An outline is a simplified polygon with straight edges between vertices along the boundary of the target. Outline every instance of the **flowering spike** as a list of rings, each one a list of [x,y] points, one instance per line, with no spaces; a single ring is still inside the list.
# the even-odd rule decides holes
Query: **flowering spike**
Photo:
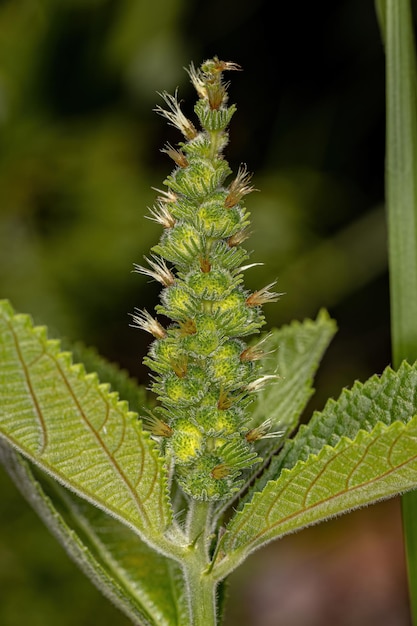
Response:
[[[151,387],[160,402],[157,412],[163,419],[152,417],[146,420],[153,435],[163,438],[162,449],[169,457],[177,483],[189,497],[211,501],[228,498],[242,487],[246,478],[241,475],[261,461],[255,449],[257,440],[269,436],[266,424],[250,429],[252,394],[262,389],[274,376],[262,376],[260,361],[264,353],[260,345],[250,348],[241,338],[258,332],[265,322],[260,306],[277,298],[270,285],[250,295],[243,287],[243,272],[258,263],[247,265],[248,253],[241,245],[249,235],[249,215],[241,205],[242,198],[252,191],[251,176],[243,165],[229,186],[225,182],[231,171],[222,153],[228,141],[227,127],[237,107],[228,104],[227,83],[223,79],[223,72],[240,69],[237,65],[214,57],[197,68],[191,65],[188,72],[199,97],[194,109],[201,127],[200,131],[181,112],[177,95],[162,94],[168,110],[157,107],[157,111],[182,132],[185,138],[176,149],[169,144],[162,150],[174,160],[175,168],[164,182],[166,191],[157,190],[158,196],[150,217],[164,228],[160,241],[152,250],[148,269],[136,264],[136,271],[156,279],[163,285],[160,302],[155,309],[169,318],[171,323],[166,331],[147,311],[136,311],[133,317],[134,325],[156,336],[144,361],[154,372]]]

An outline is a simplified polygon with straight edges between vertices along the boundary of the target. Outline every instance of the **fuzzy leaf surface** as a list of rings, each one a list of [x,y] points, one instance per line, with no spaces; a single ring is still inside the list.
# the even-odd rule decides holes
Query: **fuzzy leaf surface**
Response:
[[[272,383],[266,386],[264,390],[258,393],[251,421],[252,427],[260,424],[266,419],[271,420],[271,431],[280,430],[281,436],[276,441],[280,441],[291,433],[298,424],[303,410],[314,391],[312,384],[314,375],[322,357],[336,331],[336,324],[325,311],[321,311],[315,320],[306,320],[302,322],[293,322],[289,325],[272,331],[262,347],[267,352],[272,352],[265,360],[263,375],[277,374],[279,378],[276,383]],[[272,439],[262,441],[262,453],[273,448]]]
[[[64,488],[41,472],[4,442],[0,440],[0,460],[22,493],[75,562],[97,587],[137,625],[146,626],[180,626],[189,624],[188,609],[180,567],[172,560],[161,555],[141,541],[136,534],[115,519]]]
[[[356,383],[352,389],[343,391],[337,402],[330,400],[322,412],[316,412],[309,425],[302,427],[293,440],[288,441],[281,454],[274,458],[262,478],[252,487],[242,507],[229,522],[222,544],[224,559],[217,564],[217,576],[222,577],[231,571],[252,551],[272,540],[333,516],[416,487],[417,483],[417,367],[403,363],[398,373],[388,368],[380,378],[374,376],[364,384]]]
[[[153,405],[147,395],[145,386],[140,385],[124,370],[120,368],[118,364],[110,362],[100,355],[95,348],[87,347],[79,342],[68,346],[68,350],[72,353],[74,362],[82,363],[87,372],[95,372],[98,376],[99,380],[106,383],[110,383],[112,390],[117,392],[120,398],[128,403],[130,409],[136,412],[140,412],[145,407],[149,408]],[[67,349],[66,344],[63,349]]]
[[[0,308],[0,435],[20,452],[68,488],[126,524],[157,549],[170,553],[174,548],[164,535],[171,522],[171,511],[167,496],[166,472],[155,445],[147,433],[143,431],[136,415],[130,412],[126,404],[119,401],[116,394],[110,393],[106,385],[100,385],[95,374],[86,374],[82,366],[72,364],[70,354],[60,352],[58,341],[47,340],[45,328],[33,327],[28,316],[14,314],[9,304],[3,302]]]

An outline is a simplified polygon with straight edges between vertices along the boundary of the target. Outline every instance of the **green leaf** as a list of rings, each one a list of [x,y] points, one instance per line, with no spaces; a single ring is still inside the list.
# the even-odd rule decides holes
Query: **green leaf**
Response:
[[[76,563],[98,588],[136,624],[145,626],[180,626],[189,624],[188,609],[184,589],[183,577],[179,565],[148,547],[131,530],[89,503],[63,488],[25,460],[4,442],[0,442],[0,459],[20,490]]]
[[[356,383],[351,391],[345,390],[337,402],[329,401],[322,413],[316,413],[308,426],[302,427],[296,437],[287,444],[252,490],[252,497],[234,516],[226,529],[221,548],[226,555],[217,566],[217,576],[221,578],[232,570],[253,550],[276,538],[332,516],[415,487],[417,483],[417,397],[417,367],[404,363],[397,374],[388,368],[380,379],[375,376],[364,384]]]
[[[166,471],[156,446],[147,432],[143,431],[136,415],[128,410],[126,403],[119,402],[116,394],[109,392],[107,385],[100,385],[95,374],[86,374],[82,365],[72,365],[69,353],[61,353],[58,342],[47,339],[45,328],[34,328],[26,315],[14,315],[11,306],[3,302],[0,306],[0,435],[25,456],[67,487],[126,524],[155,548],[178,557],[181,550],[163,535],[172,522],[172,515],[168,500]]]
[[[277,476],[283,468],[291,469],[297,461],[307,459],[310,454],[317,454],[324,445],[335,446],[343,436],[353,440],[360,430],[371,431],[380,422],[388,425],[397,420],[406,422],[417,413],[417,367],[404,362],[396,373],[388,366],[380,377],[375,375],[364,383],[356,382],[351,389],[344,389],[337,401],[330,399],[322,412],[315,412],[309,423],[300,427],[299,431],[293,439],[287,442],[279,456],[273,462],[265,479]]]
[[[314,391],[312,386],[313,378],[322,357],[336,331],[336,324],[323,309],[315,321],[307,320],[301,323],[295,322],[278,330],[272,331],[266,342],[262,346],[265,352],[273,351],[271,355],[266,359],[263,374],[276,374],[280,377],[276,384],[267,385],[265,389],[257,395],[251,422],[252,427],[259,425],[267,418],[271,421],[273,431],[278,430],[282,433],[282,437],[288,436],[298,424],[302,412]],[[263,452],[272,447],[266,443]],[[283,438],[277,440],[279,445]],[[274,441],[270,439],[264,441],[269,442]]]
[[[144,407],[148,407],[153,406],[147,397],[145,387],[140,385],[133,379],[128,374],[125,370],[121,369],[117,364],[109,362],[104,358],[93,348],[85,346],[78,342],[67,349],[72,353],[74,362],[82,363],[87,372],[95,372],[101,382],[110,383],[111,389],[119,394],[120,399],[125,400],[131,409],[138,412]]]

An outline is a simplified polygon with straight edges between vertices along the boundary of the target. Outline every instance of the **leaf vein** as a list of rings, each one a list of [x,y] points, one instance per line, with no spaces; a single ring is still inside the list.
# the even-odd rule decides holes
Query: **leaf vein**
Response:
[[[46,425],[42,410],[40,405],[31,380],[28,368],[25,362],[20,346],[17,335],[11,323],[7,319],[7,323],[11,331],[18,359],[19,359],[29,392],[29,394],[32,399],[40,428],[41,438],[39,446],[38,453],[40,455],[44,454],[48,443],[48,438]]]
[[[316,502],[313,504],[279,519],[275,522],[271,523],[268,527],[256,534],[251,541],[246,545],[255,545],[264,535],[280,525],[298,516],[302,513],[313,510],[319,507],[324,503],[334,500],[347,493],[350,493],[368,486],[390,476],[393,473],[405,467],[411,463],[417,460],[417,453],[396,466],[390,466],[389,470],[369,480],[355,486],[349,489],[340,490],[329,497]],[[237,541],[238,539],[239,530],[234,532],[235,539],[232,539],[232,542]],[[281,492],[285,490],[287,486],[284,486]],[[245,522],[242,523],[240,527],[244,526]],[[274,501],[276,504],[276,497]]]
[[[113,463],[114,467],[130,493],[140,513],[149,525],[150,523],[149,517],[141,500],[137,492],[118,462],[108,448],[97,430],[88,419],[83,408],[80,404],[76,395],[70,383],[60,365],[58,360],[54,360],[63,381],[67,388],[78,410],[79,414],[87,426],[96,438],[99,444],[106,453],[108,457]],[[123,421],[124,424],[123,416],[121,416]],[[108,405],[102,397],[104,402]]]

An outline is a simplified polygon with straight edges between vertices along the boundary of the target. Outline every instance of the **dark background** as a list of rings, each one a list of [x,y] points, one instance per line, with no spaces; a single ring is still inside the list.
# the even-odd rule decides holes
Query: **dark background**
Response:
[[[320,307],[327,307],[341,329],[326,356],[317,379],[317,393],[309,408],[321,407],[328,396],[337,396],[342,387],[381,371],[390,362],[389,299],[384,208],[384,57],[372,1],[354,0],[315,3],[307,2],[160,0],[152,3],[141,0],[2,0],[0,10],[0,297],[9,298],[18,311],[31,313],[36,322],[49,325],[52,335],[97,346],[101,354],[121,364],[145,385],[147,372],[141,364],[149,339],[130,327],[128,314],[136,306],[152,309],[158,298],[158,287],[130,270],[159,238],[160,228],[144,217],[156,196],[151,187],[160,187],[172,164],[160,150],[168,139],[174,144],[181,137],[151,110],[161,101],[156,92],[178,90],[186,113],[191,116],[195,95],[183,67],[215,55],[239,63],[245,71],[230,73],[230,100],[238,105],[226,154],[235,172],[242,161],[254,172],[254,185],[261,191],[248,197],[254,233],[249,243],[254,260],[266,264],[247,273],[247,288],[259,288],[278,277],[278,288],[287,295],[266,310],[269,327],[316,315]],[[393,501],[285,539],[256,554],[232,580],[228,625],[256,626],[409,625],[398,501]],[[117,624],[128,622],[81,577],[1,472],[0,539],[0,622],[1,626]]]

